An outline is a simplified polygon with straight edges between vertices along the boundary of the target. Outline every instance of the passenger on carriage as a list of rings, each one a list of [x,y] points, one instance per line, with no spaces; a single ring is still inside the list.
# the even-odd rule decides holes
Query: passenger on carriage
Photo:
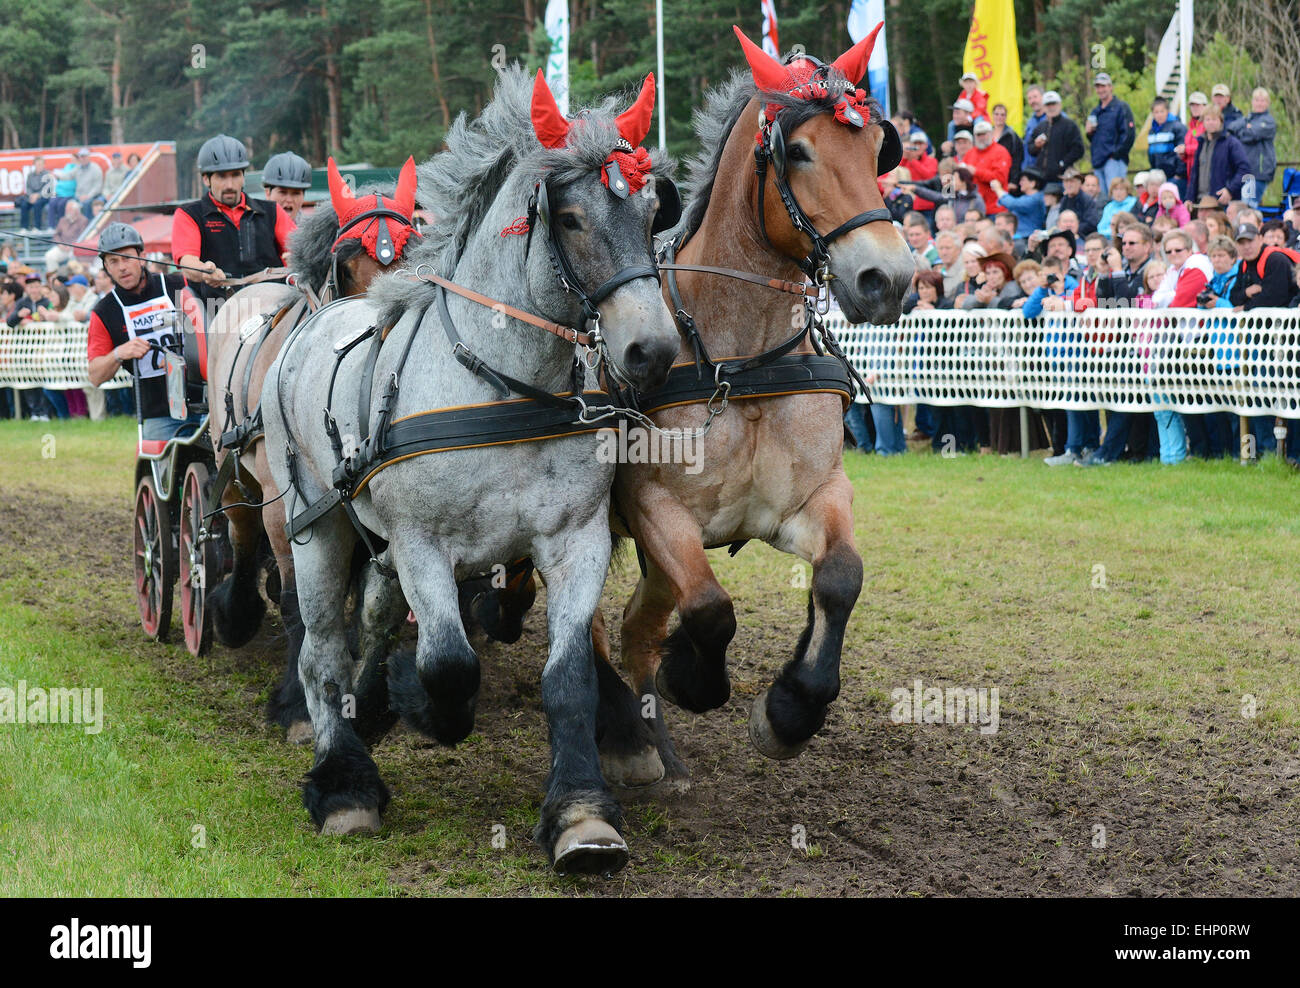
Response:
[[[284,210],[295,223],[299,220],[306,192],[312,185],[312,168],[306,160],[293,152],[283,152],[269,158],[262,172],[262,183],[268,200],[275,202]]]
[[[138,376],[139,413],[143,440],[169,440],[183,429],[191,430],[201,423],[197,414],[184,421],[170,418],[162,356],[151,344],[170,349],[179,342],[183,318],[198,326],[203,308],[180,274],[148,274],[142,254],[144,245],[143,237],[127,223],[112,223],[104,231],[99,240],[100,259],[114,287],[92,308],[88,329],[89,380],[97,387],[104,385],[128,361],[133,361],[132,372]]]
[[[244,196],[245,171],[251,166],[244,145],[230,136],[217,135],[202,146],[196,159],[207,193],[200,199],[179,207],[173,215],[172,254],[178,264],[207,272],[196,276],[192,289],[202,299],[224,299],[228,293],[223,281],[280,266],[288,255],[288,241],[297,224],[277,202]]]

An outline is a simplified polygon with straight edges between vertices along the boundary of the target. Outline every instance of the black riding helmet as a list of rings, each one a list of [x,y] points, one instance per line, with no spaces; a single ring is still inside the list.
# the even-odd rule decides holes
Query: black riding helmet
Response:
[[[262,183],[264,187],[277,187],[295,189],[309,189],[312,183],[312,170],[310,164],[296,153],[284,152],[273,156],[268,160],[262,174]]]
[[[222,134],[210,139],[203,144],[198,152],[197,163],[199,172],[205,175],[218,172],[244,170],[250,167],[247,152],[243,144],[235,138]]]
[[[144,245],[143,237],[133,227],[123,222],[113,222],[106,227],[100,236],[97,249],[101,257],[106,253],[119,251],[129,247],[138,247],[143,253]]]

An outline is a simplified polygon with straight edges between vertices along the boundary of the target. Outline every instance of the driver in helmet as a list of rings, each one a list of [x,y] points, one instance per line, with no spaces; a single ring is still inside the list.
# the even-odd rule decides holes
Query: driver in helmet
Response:
[[[312,185],[312,168],[306,160],[292,152],[284,152],[273,156],[267,161],[262,174],[262,183],[268,200],[278,203],[296,224],[299,219],[306,192]]]
[[[207,193],[197,201],[180,206],[173,215],[172,256],[183,268],[202,269],[203,273],[189,272],[196,278],[195,291],[202,298],[226,298],[227,292],[221,283],[228,277],[241,277],[282,264],[288,252],[288,239],[296,228],[292,217],[274,201],[248,198],[244,193],[245,172],[250,165],[244,144],[230,136],[219,135],[202,144],[196,161]]]
[[[107,225],[98,242],[99,257],[113,287],[92,308],[88,329],[89,380],[96,388],[111,380],[122,366],[131,362],[131,369],[138,377],[143,439],[170,439],[188,422],[170,418],[162,356],[151,344],[171,348],[180,341],[180,319],[189,318],[194,326],[202,325],[202,308],[182,275],[148,273],[143,255],[144,242],[140,234],[128,224],[117,222]],[[198,424],[198,415],[187,421]]]

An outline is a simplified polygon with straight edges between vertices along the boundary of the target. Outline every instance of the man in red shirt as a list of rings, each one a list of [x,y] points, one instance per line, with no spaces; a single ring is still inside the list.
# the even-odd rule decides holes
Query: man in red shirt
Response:
[[[989,119],[988,106],[989,94],[979,88],[977,76],[972,72],[965,72],[961,78],[962,92],[958,94],[958,99],[965,99],[971,102],[973,109],[972,116],[974,120]]]
[[[91,312],[88,329],[89,380],[97,388],[113,378],[119,369],[130,360],[132,373],[138,377],[139,414],[143,424],[143,439],[170,439],[186,423],[169,417],[164,365],[158,348],[173,349],[180,341],[183,318],[197,326],[201,324],[201,305],[189,291],[184,277],[178,274],[160,275],[147,272],[142,254],[144,242],[139,233],[126,223],[109,223],[99,240],[100,259],[114,287],[96,303]],[[197,425],[199,418],[193,415],[189,421]]]
[[[1010,154],[1002,145],[993,140],[993,126],[986,119],[975,123],[973,135],[974,145],[962,160],[962,164],[968,167],[973,173],[977,189],[985,204],[986,215],[990,216],[1004,211],[1004,207],[999,204],[990,183],[995,181],[1004,186],[1008,183],[1011,164]]]
[[[243,144],[230,136],[219,135],[201,146],[197,162],[207,193],[200,200],[179,207],[173,215],[172,256],[182,267],[202,270],[195,288],[200,297],[225,299],[227,291],[222,284],[227,277],[240,277],[281,265],[287,255],[289,237],[296,228],[292,219],[276,202],[244,196],[244,174],[250,164]]]
[[[913,182],[920,182],[935,178],[938,171],[938,160],[927,154],[927,137],[920,132],[910,135],[904,143],[902,166],[907,168]],[[935,204],[921,197],[915,197],[914,209],[924,212],[935,209]]]

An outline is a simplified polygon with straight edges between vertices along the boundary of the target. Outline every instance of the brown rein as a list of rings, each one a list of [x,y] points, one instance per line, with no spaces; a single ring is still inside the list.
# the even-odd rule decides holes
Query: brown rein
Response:
[[[687,271],[720,275],[743,281],[812,300],[818,300],[822,298],[820,286],[774,278],[765,278],[760,275],[735,269],[707,266],[670,263],[662,263],[657,265],[660,270],[679,271]]]
[[[544,330],[570,343],[579,343],[588,347],[594,346],[596,338],[590,333],[568,326],[551,321],[519,309],[457,284],[434,273],[421,274],[417,268],[416,279],[437,285],[462,297]]]

